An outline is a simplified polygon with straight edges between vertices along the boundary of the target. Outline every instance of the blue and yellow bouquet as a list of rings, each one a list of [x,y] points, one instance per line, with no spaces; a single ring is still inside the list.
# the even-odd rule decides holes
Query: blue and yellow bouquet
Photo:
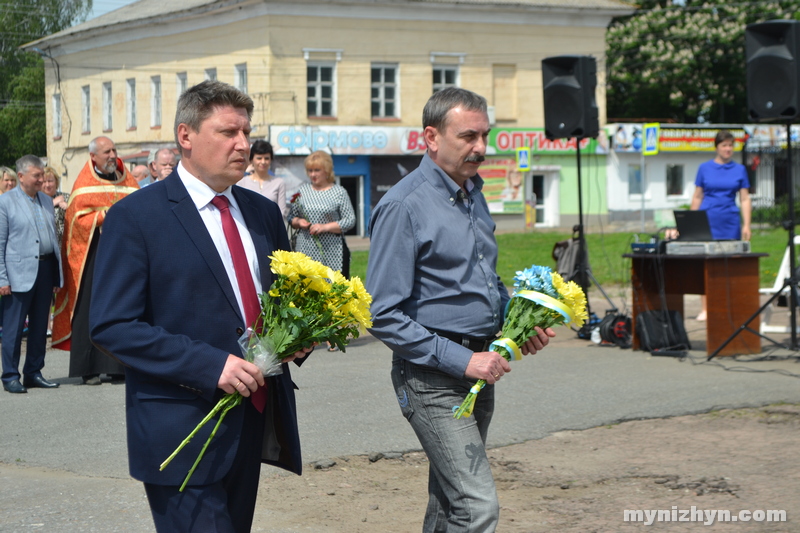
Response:
[[[270,270],[278,276],[267,292],[260,295],[262,310],[256,331],[250,328],[240,341],[245,359],[256,364],[265,376],[280,374],[282,360],[300,350],[324,342],[330,342],[343,351],[350,340],[358,337],[360,332],[371,326],[370,306],[372,299],[359,278],[346,279],[339,271],[335,271],[299,252],[276,251],[271,258]],[[180,488],[183,491],[227,413],[242,402],[242,397],[237,391],[223,396],[211,411],[160,466],[163,471],[171,461],[191,440],[204,425],[219,414],[219,419]]]
[[[522,354],[518,345],[524,344],[535,332],[537,326],[543,329],[557,325],[573,323],[579,328],[587,319],[587,301],[583,290],[574,282],[565,282],[560,274],[547,267],[534,265],[522,271],[517,271],[514,280],[515,291],[507,307],[501,337],[490,345],[489,350],[496,351],[509,361],[522,359]],[[454,408],[454,418],[471,417],[477,395],[486,384],[485,380],[478,380],[461,405]]]

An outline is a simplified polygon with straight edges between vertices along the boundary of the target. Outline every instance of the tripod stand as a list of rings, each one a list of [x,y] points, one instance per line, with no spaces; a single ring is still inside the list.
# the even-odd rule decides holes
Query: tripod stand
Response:
[[[578,245],[577,258],[576,262],[577,268],[572,278],[581,288],[586,296],[587,306],[587,314],[590,318],[579,331],[578,336],[582,338],[589,338],[591,328],[596,325],[591,323],[592,313],[588,293],[589,279],[595,284],[611,307],[610,312],[616,313],[617,309],[613,302],[605,292],[591,272],[588,262],[588,252],[585,239],[583,221],[582,183],[581,170],[581,160],[580,145],[584,137],[576,137],[576,156],[579,212],[578,223],[573,229],[573,234],[577,232]]]
[[[714,352],[708,356],[707,360],[710,360],[720,353],[741,331],[747,330],[758,335],[774,344],[794,351],[798,351],[797,332],[797,322],[798,286],[800,282],[797,271],[795,245],[795,235],[794,188],[792,160],[791,122],[787,122],[786,128],[788,179],[788,219],[781,224],[788,232],[788,245],[790,264],[789,276],[785,279],[782,288],[774,293],[767,302],[763,305],[745,322],[720,346]],[[790,331],[791,345],[788,347],[750,328],[749,324],[780,296],[788,288],[789,290],[790,322],[789,327]]]

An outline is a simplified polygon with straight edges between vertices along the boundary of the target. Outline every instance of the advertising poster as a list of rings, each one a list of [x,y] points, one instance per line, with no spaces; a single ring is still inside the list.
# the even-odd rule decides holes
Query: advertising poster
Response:
[[[497,214],[523,214],[524,210],[523,172],[517,170],[516,157],[487,157],[481,166],[479,172],[484,181],[483,192],[489,207],[490,213]]]

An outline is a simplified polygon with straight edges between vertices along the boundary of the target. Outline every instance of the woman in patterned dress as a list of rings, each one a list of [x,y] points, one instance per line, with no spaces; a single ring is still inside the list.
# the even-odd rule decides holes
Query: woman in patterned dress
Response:
[[[302,185],[291,205],[289,216],[289,225],[298,231],[296,251],[301,252],[335,270],[341,271],[343,275],[349,277],[349,258],[345,262],[344,253],[345,247],[343,234],[354,227],[356,221],[354,211],[348,195],[344,188],[335,183],[332,158],[327,152],[315,151],[305,159],[305,168],[311,182]]]
[[[60,192],[60,179],[56,170],[49,166],[44,168],[44,179],[42,187],[42,191],[53,199],[56,230],[59,246],[61,242],[64,229],[64,218],[69,199],[69,193]]]

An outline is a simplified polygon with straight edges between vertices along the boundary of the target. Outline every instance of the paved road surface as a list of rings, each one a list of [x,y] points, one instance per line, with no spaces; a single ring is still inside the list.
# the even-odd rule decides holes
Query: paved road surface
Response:
[[[35,531],[80,532],[152,532],[152,523],[140,484],[128,478],[124,418],[124,385],[105,383],[98,387],[80,385],[80,380],[67,378],[68,353],[52,350],[48,355],[44,375],[63,384],[58,390],[34,389],[24,395],[0,394],[0,532]],[[715,408],[755,406],[776,402],[800,402],[800,379],[775,372],[728,371],[716,364],[701,364],[614,348],[601,347],[575,338],[572,333],[563,328],[558,339],[545,351],[532,358],[512,364],[513,372],[498,385],[496,414],[490,433],[490,445],[497,446],[543,437],[558,430],[588,428],[630,419],[673,416],[707,411]],[[420,449],[418,442],[399,412],[389,379],[390,352],[380,343],[368,336],[356,341],[345,354],[320,351],[293,375],[298,387],[299,421],[305,463],[345,455]],[[800,375],[797,359],[778,361],[736,363],[720,359],[721,364],[749,370],[778,369]],[[697,363],[706,360],[703,352],[690,352]],[[266,475],[282,475],[278,470],[264,467]]]

